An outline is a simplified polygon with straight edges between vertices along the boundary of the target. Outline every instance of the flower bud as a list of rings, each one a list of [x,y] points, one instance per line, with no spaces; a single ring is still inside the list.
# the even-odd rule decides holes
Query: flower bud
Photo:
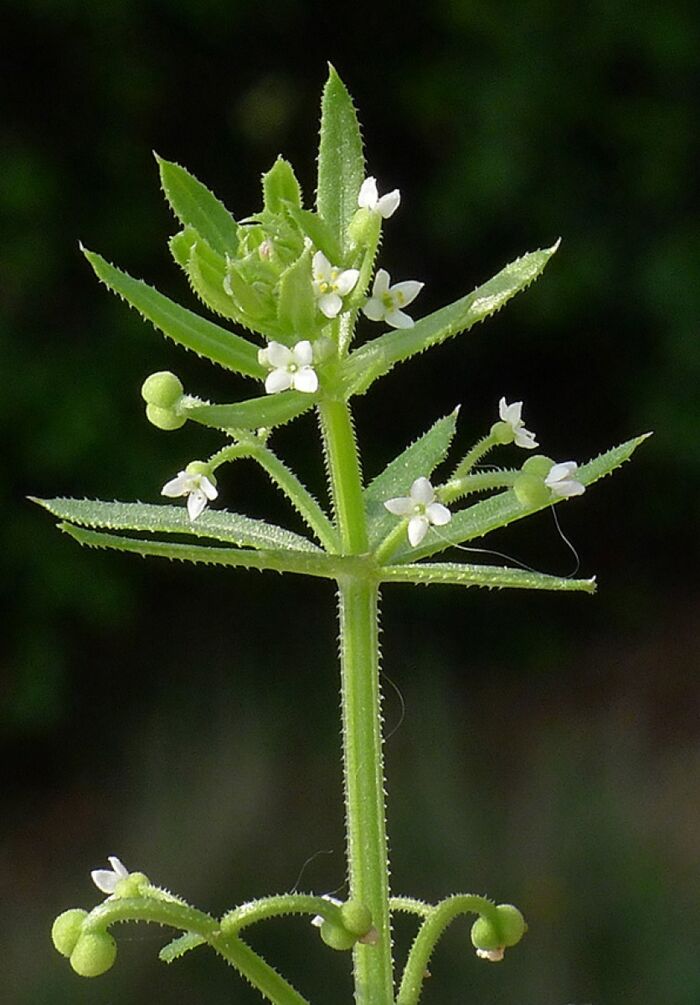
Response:
[[[83,921],[88,916],[85,910],[76,908],[65,911],[55,919],[52,928],[51,935],[54,946],[59,953],[66,957],[70,957],[73,952],[81,934]]]
[[[167,371],[162,371],[151,374],[144,382],[141,389],[142,397],[147,403],[167,410],[173,408],[181,398],[184,392],[183,385],[177,376]]]
[[[357,940],[357,936],[345,928],[325,920],[322,924],[320,928],[321,937],[324,943],[334,950],[342,951],[351,950]]]
[[[516,496],[521,505],[530,508],[538,507],[546,504],[551,499],[551,494],[544,482],[544,478],[540,476],[523,471],[516,477],[513,487]]]
[[[168,431],[174,430],[182,427],[186,421],[186,417],[178,415],[175,411],[161,407],[148,402],[146,409],[146,414],[149,421],[155,426],[160,429]]]
[[[117,949],[115,941],[109,932],[88,932],[81,935],[70,957],[70,963],[74,971],[83,977],[96,977],[108,971],[115,962]]]
[[[348,931],[358,937],[366,936],[372,927],[372,917],[368,908],[362,903],[356,900],[349,900],[344,903],[340,909],[341,917],[343,925]]]

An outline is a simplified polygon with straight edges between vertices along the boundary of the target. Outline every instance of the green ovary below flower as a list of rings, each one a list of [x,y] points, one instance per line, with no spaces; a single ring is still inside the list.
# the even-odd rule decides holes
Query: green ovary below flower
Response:
[[[319,385],[316,372],[312,365],[313,357],[313,348],[309,340],[304,340],[299,342],[291,349],[275,341],[270,342],[268,346],[258,352],[258,359],[261,365],[268,367],[271,371],[265,381],[265,389],[267,393],[272,394],[291,389],[307,393],[315,393]]]
[[[313,286],[319,309],[324,316],[330,319],[334,318],[342,311],[343,299],[355,286],[359,277],[359,270],[355,269],[342,270],[332,265],[322,252],[318,251],[314,254],[312,262]]]
[[[384,507],[394,515],[408,518],[407,532],[409,541],[412,547],[418,546],[425,537],[430,526],[444,526],[451,521],[452,516],[449,510],[442,504],[436,501],[434,488],[427,477],[420,477],[413,482],[407,497],[398,497],[384,501]]]
[[[393,328],[408,328],[413,326],[414,320],[401,309],[410,304],[417,297],[424,285],[421,281],[404,281],[390,286],[390,275],[385,269],[379,269],[375,278],[371,296],[361,310],[368,319],[375,321],[384,321]]]

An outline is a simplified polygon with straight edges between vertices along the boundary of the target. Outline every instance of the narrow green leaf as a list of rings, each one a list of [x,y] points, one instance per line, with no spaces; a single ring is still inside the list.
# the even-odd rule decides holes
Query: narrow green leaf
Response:
[[[301,188],[290,163],[279,155],[273,166],[262,178],[264,205],[265,210],[273,214],[281,214],[285,210],[287,202],[293,206],[301,208],[302,204]]]
[[[314,395],[289,390],[275,395],[268,395],[229,405],[205,405],[193,404],[186,407],[186,416],[201,424],[222,430],[270,428],[284,424],[302,414],[315,404]]]
[[[340,262],[342,255],[341,247],[333,232],[326,222],[315,212],[287,205],[286,211],[299,228],[312,242],[315,248],[322,251],[331,263],[336,263]]]
[[[328,225],[341,249],[348,250],[347,228],[358,207],[357,198],[365,173],[365,168],[360,128],[350,95],[334,69],[330,67],[328,79],[323,91],[321,111],[320,145],[319,149],[317,207],[322,218]]]
[[[278,318],[280,328],[289,334],[295,334],[294,342],[298,337],[306,339],[315,332],[317,311],[312,282],[311,252],[308,248],[281,276],[279,285]]]
[[[383,504],[388,499],[407,495],[413,481],[420,476],[429,477],[446,456],[455,432],[458,408],[450,414],[436,421],[433,426],[392,461],[387,466],[366,488],[364,494],[365,505],[368,518],[368,531],[370,547],[374,549],[387,535],[396,523],[397,518],[386,510]]]
[[[186,271],[193,290],[203,303],[216,313],[231,320],[234,320],[251,328],[251,324],[247,323],[247,317],[236,305],[232,297],[225,292],[224,283],[226,276],[226,261],[200,239],[192,245],[186,266]]]
[[[509,264],[495,276],[466,296],[416,322],[413,327],[389,332],[366,344],[351,354],[344,364],[344,374],[346,387],[349,394],[363,394],[375,380],[389,372],[395,365],[470,328],[500,310],[514,295],[528,286],[539,276],[558,247],[558,241],[553,247],[527,254]]]
[[[203,937],[194,933],[189,932],[177,937],[161,948],[158,955],[160,960],[166,963],[170,963],[181,957],[187,952],[202,945],[206,944],[207,940]]]
[[[174,260],[186,273],[192,247],[202,238],[193,228],[188,226],[170,238],[168,244]]]
[[[32,499],[59,519],[86,527],[159,533],[185,534],[258,549],[286,550],[319,554],[320,550],[309,540],[285,529],[235,513],[207,508],[195,521],[191,521],[184,507],[141,503],[108,502],[99,500],[57,498],[48,500]]]
[[[596,592],[595,579],[569,579],[522,569],[454,563],[425,563],[383,567],[381,571],[382,582],[402,582],[426,585],[438,584],[466,586],[478,586],[490,588],[512,588],[542,590]]]
[[[193,227],[213,249],[223,256],[236,253],[238,247],[237,226],[232,216],[220,200],[207,188],[185,169],[175,163],[164,160],[156,154],[163,190],[174,213],[183,225]]]
[[[257,358],[257,348],[242,337],[219,326],[182,307],[142,281],[135,279],[112,265],[99,255],[83,248],[85,256],[102,282],[134,308],[172,341],[231,370],[247,376],[260,377],[266,373]]]
[[[143,557],[151,556],[201,564],[227,566],[298,574],[333,579],[337,577],[340,563],[323,554],[315,555],[286,551],[267,551],[232,548],[199,546],[165,541],[155,541],[128,537],[81,528],[68,523],[61,523],[58,527],[79,543],[91,547],[115,550],[139,555]]]
[[[451,522],[446,526],[430,530],[424,544],[412,550],[406,542],[395,554],[393,561],[416,561],[444,550],[452,545],[480,538],[491,532],[564,500],[559,498],[538,507],[526,508],[519,503],[513,491],[509,490],[484,500],[454,514]],[[602,454],[578,468],[576,479],[587,486],[610,474],[630,458],[633,452],[650,434],[645,434],[628,441]]]

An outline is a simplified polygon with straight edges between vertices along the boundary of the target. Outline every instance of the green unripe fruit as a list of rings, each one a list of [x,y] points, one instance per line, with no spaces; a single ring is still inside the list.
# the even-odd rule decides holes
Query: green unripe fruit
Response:
[[[205,475],[212,485],[216,486],[217,480],[215,476],[206,462],[198,461],[191,461],[186,468],[186,472],[191,475]]]
[[[365,936],[370,930],[372,926],[372,917],[368,908],[360,902],[355,900],[350,900],[343,904],[340,910],[343,926],[350,932],[359,937]]]
[[[543,477],[525,472],[521,472],[516,478],[513,487],[516,496],[521,505],[529,508],[538,507],[547,504],[551,497],[550,491],[544,482]]]
[[[146,875],[138,872],[134,872],[117,881],[114,892],[114,896],[118,898],[131,898],[141,896],[144,888],[150,886],[150,881]]]
[[[66,957],[70,957],[74,950],[81,934],[83,922],[87,915],[86,911],[82,909],[71,909],[64,912],[55,919],[52,928],[51,935],[54,946],[59,953]]]
[[[84,977],[94,977],[99,976],[108,971],[115,962],[117,951],[116,942],[108,932],[89,932],[81,935],[70,957],[70,963],[74,971]]]
[[[151,374],[144,382],[141,389],[142,398],[148,403],[163,409],[172,409],[182,397],[184,390],[182,383],[177,376],[167,370]]]
[[[513,442],[515,437],[513,427],[510,423],[502,421],[498,421],[491,426],[490,434],[498,444],[509,444]]]
[[[178,415],[174,411],[149,403],[146,408],[146,414],[149,421],[155,426],[160,429],[168,431],[174,430],[182,427],[186,421],[186,417]]]
[[[328,921],[324,921],[320,929],[321,937],[324,943],[334,950],[344,951],[351,950],[358,938],[355,935],[344,928]]]
[[[511,947],[515,945],[520,941],[527,930],[527,925],[521,912],[515,906],[508,904],[502,904],[497,907],[499,925],[502,937],[502,944],[507,947]]]
[[[523,464],[521,470],[528,474],[537,476],[543,479],[548,475],[554,463],[550,458],[540,454],[529,457]]]
[[[500,932],[496,928],[486,917],[480,916],[473,924],[471,930],[471,941],[475,948],[483,950],[494,950],[503,945]]]

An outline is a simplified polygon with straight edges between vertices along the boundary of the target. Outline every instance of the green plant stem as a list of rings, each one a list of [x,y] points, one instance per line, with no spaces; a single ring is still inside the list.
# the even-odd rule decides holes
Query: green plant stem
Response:
[[[393,981],[389,908],[389,889],[381,725],[381,701],[379,680],[378,607],[378,587],[368,565],[366,572],[338,577],[339,603],[344,778],[348,867],[350,894],[369,908],[378,937],[377,945],[356,944],[354,952],[355,1005],[393,1005]],[[330,401],[322,404],[320,411],[332,495],[344,555],[364,554],[367,549],[367,527],[362,495],[362,479],[349,410],[344,402]]]
[[[498,443],[491,433],[489,433],[477,442],[459,463],[454,470],[449,480],[452,481],[463,478],[467,475],[478,461]]]
[[[437,489],[437,495],[441,502],[449,504],[471,493],[485,491],[493,489],[512,487],[513,483],[520,472],[516,470],[506,470],[500,469],[495,471],[487,471],[471,474],[461,478],[453,478]]]

